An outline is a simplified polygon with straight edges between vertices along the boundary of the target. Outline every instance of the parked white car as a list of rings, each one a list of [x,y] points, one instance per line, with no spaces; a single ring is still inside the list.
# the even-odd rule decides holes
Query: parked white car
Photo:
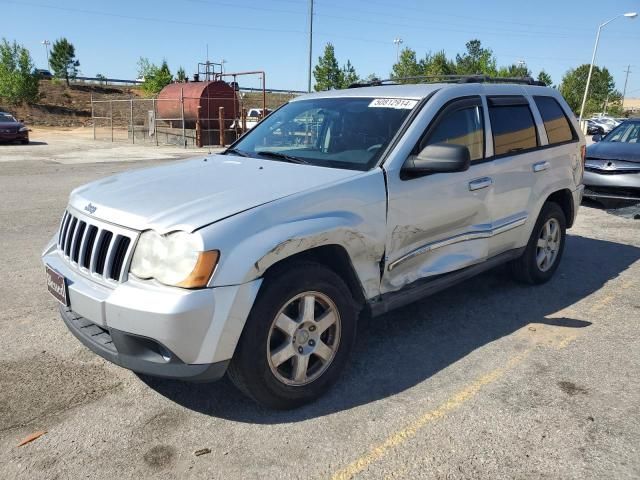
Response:
[[[73,334],[91,350],[118,365],[146,374],[196,381],[215,380],[228,372],[234,383],[251,398],[273,408],[292,408],[319,398],[335,382],[346,365],[355,337],[357,320],[362,311],[375,316],[417,300],[498,265],[508,263],[516,279],[531,285],[548,281],[558,269],[565,246],[565,230],[573,225],[581,198],[585,142],[571,111],[556,89],[532,85],[483,83],[472,77],[459,84],[384,85],[316,93],[298,97],[273,113],[223,153],[101,179],[72,191],[58,231],[43,253],[49,291],[59,300],[62,318]]]

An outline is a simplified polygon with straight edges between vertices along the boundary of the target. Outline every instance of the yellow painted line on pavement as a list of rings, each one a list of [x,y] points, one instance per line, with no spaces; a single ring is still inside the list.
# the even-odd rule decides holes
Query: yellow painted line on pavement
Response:
[[[530,348],[513,357],[502,367],[496,369],[481,377],[451,397],[438,407],[424,414],[406,427],[390,436],[381,444],[373,448],[367,453],[346,467],[334,473],[331,480],[348,480],[364,470],[370,465],[382,457],[390,450],[404,443],[414,437],[423,428],[430,423],[443,417],[472,398],[485,386],[494,382],[527,357],[533,348]]]
[[[403,444],[417,435],[420,430],[429,424],[445,416],[459,407],[479,393],[482,388],[496,381],[526,358],[538,345],[535,344],[507,361],[505,365],[494,370],[476,380],[451,397],[438,407],[425,413],[403,429],[398,431],[390,436],[383,442],[344,468],[334,473],[330,479],[334,480],[349,480],[366,469],[372,464],[383,457],[391,450]],[[578,334],[569,334],[553,346],[558,349],[564,349],[577,338]]]

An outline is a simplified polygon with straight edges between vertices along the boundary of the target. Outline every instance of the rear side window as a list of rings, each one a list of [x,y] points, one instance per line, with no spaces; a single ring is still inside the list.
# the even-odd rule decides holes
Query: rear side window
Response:
[[[537,107],[543,120],[549,143],[550,144],[557,144],[571,141],[575,139],[575,135],[573,130],[570,125],[569,121],[560,105],[554,98],[547,96],[535,96],[534,99]]]
[[[501,155],[513,153],[538,147],[537,134],[534,119],[527,100],[523,97],[488,97],[489,111],[494,144],[494,155]]]
[[[426,136],[420,143],[420,149],[432,144],[445,143],[466,146],[469,150],[471,161],[481,160],[484,156],[484,132],[482,108],[479,99],[467,99],[449,105],[440,115]]]

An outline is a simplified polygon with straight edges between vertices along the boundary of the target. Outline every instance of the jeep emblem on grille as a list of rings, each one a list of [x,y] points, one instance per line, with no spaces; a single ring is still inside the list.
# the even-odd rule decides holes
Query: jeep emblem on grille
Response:
[[[94,214],[97,209],[98,208],[94,206],[90,203],[84,207],[84,210],[90,213],[90,214]]]

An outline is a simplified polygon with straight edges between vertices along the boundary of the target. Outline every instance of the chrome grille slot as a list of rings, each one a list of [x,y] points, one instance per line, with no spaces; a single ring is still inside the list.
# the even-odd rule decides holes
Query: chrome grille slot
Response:
[[[109,284],[126,281],[129,263],[138,232],[97,220],[79,213],[75,210],[69,209],[65,213],[61,221],[58,236],[58,248],[70,266],[85,274],[90,274],[93,279]]]

